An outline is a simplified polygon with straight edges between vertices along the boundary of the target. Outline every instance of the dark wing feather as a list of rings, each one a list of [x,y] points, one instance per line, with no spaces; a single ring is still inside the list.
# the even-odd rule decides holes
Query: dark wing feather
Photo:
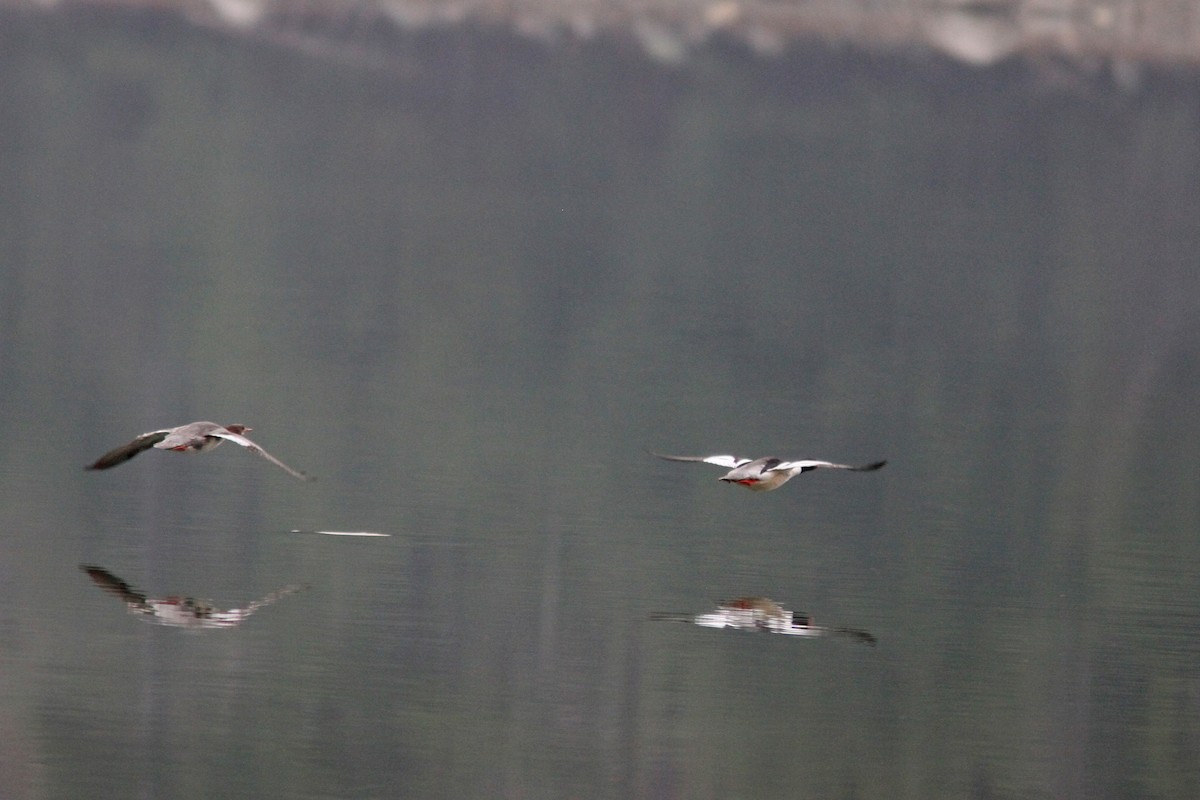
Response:
[[[878,470],[888,462],[884,460],[863,465],[850,465],[818,460],[800,460],[798,461],[779,462],[770,468],[790,471],[797,470],[802,473],[822,468],[855,471],[871,471]]]
[[[139,436],[129,443],[111,450],[84,469],[93,470],[102,470],[111,468],[127,461],[165,439],[171,430],[162,430],[145,433]]]
[[[782,459],[771,457],[766,457],[745,466],[750,467],[758,466],[758,473],[762,474],[776,469],[779,465],[784,463]]]

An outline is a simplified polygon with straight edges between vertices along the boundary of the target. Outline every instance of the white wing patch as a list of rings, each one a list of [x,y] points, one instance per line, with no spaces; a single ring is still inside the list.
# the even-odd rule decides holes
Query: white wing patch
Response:
[[[244,447],[255,449],[260,449],[252,441],[240,435],[225,431],[214,431],[206,435],[208,435],[234,442]]]
[[[716,455],[703,458],[703,462],[731,469],[750,463],[750,459],[744,458],[740,458],[730,455]]]
[[[288,466],[267,452],[262,448],[250,440],[240,435],[225,431],[215,431],[208,434],[208,435],[231,441],[246,448],[286,471],[300,480],[310,480],[309,476]]]
[[[797,460],[799,461],[782,462],[774,467],[769,471],[795,471],[799,470],[823,467],[838,467],[842,466],[831,462],[815,460]]]

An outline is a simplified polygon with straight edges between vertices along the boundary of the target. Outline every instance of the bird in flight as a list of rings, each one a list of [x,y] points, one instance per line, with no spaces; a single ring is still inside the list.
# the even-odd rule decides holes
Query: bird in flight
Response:
[[[765,457],[754,460],[727,455],[699,456],[676,456],[650,452],[661,459],[683,462],[701,462],[723,467],[730,470],[718,480],[745,486],[754,491],[768,491],[776,489],[796,475],[817,469],[835,469],[855,471],[874,471],[884,466],[888,461],[883,460],[863,465],[849,465],[817,460],[803,460],[787,461],[774,457]]]
[[[213,449],[224,441],[231,441],[248,449],[301,480],[310,480],[309,476],[286,465],[242,434],[253,429],[244,425],[236,424],[224,426],[212,422],[198,421],[174,428],[143,433],[132,441],[106,453],[85,469],[102,470],[122,464],[151,447],[178,452],[203,452]]]
[[[826,627],[814,625],[811,616],[803,612],[791,612],[767,597],[740,597],[720,603],[715,611],[697,615],[672,612],[655,612],[650,615],[650,620],[682,622],[694,624],[704,627],[764,632],[805,637],[835,636],[846,636],[872,646],[876,644],[876,637],[865,630],[839,627]]]

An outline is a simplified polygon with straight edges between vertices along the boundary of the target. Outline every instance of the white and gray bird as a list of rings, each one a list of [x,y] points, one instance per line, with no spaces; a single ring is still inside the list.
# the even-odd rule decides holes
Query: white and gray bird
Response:
[[[246,448],[301,480],[310,480],[309,476],[288,466],[242,434],[253,429],[244,425],[236,424],[225,426],[206,421],[199,421],[177,427],[143,433],[132,441],[106,453],[93,463],[87,466],[87,470],[104,470],[126,462],[147,449],[154,448],[179,452],[203,452],[213,449],[225,441],[230,441]]]
[[[796,475],[818,469],[834,469],[854,471],[874,471],[884,466],[888,462],[884,460],[862,465],[849,465],[817,460],[799,460],[787,461],[774,457],[765,457],[753,460],[729,455],[697,456],[676,456],[650,452],[655,456],[670,461],[707,463],[726,468],[728,472],[718,480],[744,486],[754,491],[768,491],[776,489]]]

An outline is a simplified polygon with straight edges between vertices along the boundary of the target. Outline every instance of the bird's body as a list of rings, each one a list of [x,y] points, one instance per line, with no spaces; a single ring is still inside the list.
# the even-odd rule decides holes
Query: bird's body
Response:
[[[720,603],[715,611],[696,615],[671,612],[656,612],[650,615],[652,620],[685,622],[704,627],[764,632],[795,636],[814,637],[834,635],[851,637],[872,646],[877,642],[875,636],[865,630],[837,627],[825,627],[814,625],[811,616],[803,612],[791,612],[767,597],[750,596],[736,598]]]
[[[301,480],[310,480],[307,475],[286,465],[247,438],[243,434],[251,429],[245,425],[235,424],[225,426],[206,421],[198,421],[174,428],[143,433],[127,444],[113,449],[85,468],[91,470],[104,470],[126,462],[147,449],[153,448],[173,451],[198,453],[210,450],[218,446],[224,441],[231,441],[257,454]]]
[[[816,469],[836,469],[852,471],[877,471],[886,464],[886,460],[863,465],[850,465],[818,460],[799,460],[787,461],[774,457],[765,457],[753,460],[729,455],[699,456],[677,456],[651,453],[660,458],[672,461],[706,463],[727,468],[728,472],[718,480],[744,486],[753,491],[771,491],[782,485],[796,475]]]

